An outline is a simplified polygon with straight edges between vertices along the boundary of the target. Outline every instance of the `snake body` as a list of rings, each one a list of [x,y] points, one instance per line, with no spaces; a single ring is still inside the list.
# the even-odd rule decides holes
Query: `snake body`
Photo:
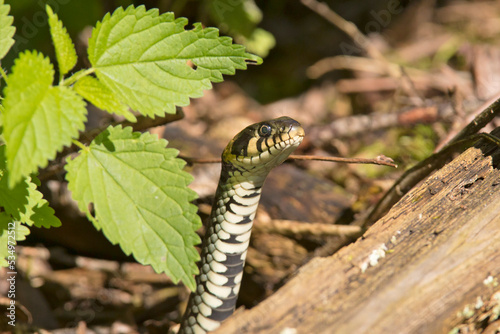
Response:
[[[244,129],[229,142],[222,155],[222,169],[207,229],[202,243],[201,260],[199,264],[200,273],[196,278],[197,288],[190,296],[185,314],[178,334],[203,334],[217,329],[223,321],[233,313],[238,295],[253,222],[261,194],[261,189],[268,174],[273,168],[282,163],[301,142],[304,136],[304,131],[298,122],[288,117],[282,117],[272,120],[251,125]]]

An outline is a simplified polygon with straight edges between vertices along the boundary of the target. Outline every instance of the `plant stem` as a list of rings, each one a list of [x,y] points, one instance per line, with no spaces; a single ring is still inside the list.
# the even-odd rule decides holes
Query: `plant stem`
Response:
[[[87,150],[89,148],[77,140],[72,140],[72,143],[77,146],[81,149],[83,150]]]
[[[66,86],[69,86],[77,81],[83,77],[93,73],[95,72],[95,69],[93,68],[88,68],[90,69],[82,70],[78,71],[66,80],[65,81],[61,81],[61,85],[62,84]]]
[[[7,84],[8,84],[7,79],[7,75],[3,68],[3,67],[0,66],[0,76],[4,78],[4,80],[6,83]]]

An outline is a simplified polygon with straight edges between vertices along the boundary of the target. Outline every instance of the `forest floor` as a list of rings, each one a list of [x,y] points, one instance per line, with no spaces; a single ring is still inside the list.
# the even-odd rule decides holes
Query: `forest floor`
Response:
[[[444,4],[424,0],[413,2],[404,8],[392,7],[376,12],[365,9],[365,19],[358,24],[359,30],[343,36],[343,55],[328,54],[329,50],[313,61],[304,61],[298,85],[304,89],[293,96],[261,104],[247,89],[253,79],[257,85],[277,75],[273,68],[280,60],[270,56],[252,78],[253,66],[243,75],[219,84],[183,109],[183,119],[148,130],[169,141],[169,147],[178,148],[182,157],[203,158],[219,157],[227,142],[238,132],[251,123],[286,115],[298,120],[305,128],[306,138],[294,154],[373,158],[383,155],[393,158],[400,168],[315,161],[290,161],[274,170],[266,183],[256,220],[238,306],[249,309],[269,297],[293,277],[301,267],[315,258],[330,256],[361,236],[360,222],[406,169],[421,161],[444,146],[486,106],[500,97],[500,3],[493,1],[449,1]],[[19,332],[62,333],[164,333],[175,328],[184,309],[189,292],[183,284],[175,284],[166,276],[136,262],[110,243],[78,210],[61,175],[50,176],[44,193],[63,224],[61,228],[50,230],[33,230],[28,240],[17,247],[18,271],[17,291]],[[196,178],[191,186],[199,195],[197,203],[202,219],[208,216],[219,175],[219,164],[195,164],[186,167]],[[304,0],[298,6],[310,20],[331,20],[332,12],[314,1]],[[99,110],[90,110],[88,129],[116,120]],[[349,25],[336,17],[326,27],[337,33]],[[305,44],[296,43],[286,51],[299,55]],[[314,41],[314,36],[307,30],[296,39]],[[8,281],[1,279],[0,295],[5,296]],[[8,306],[8,298],[0,297],[1,311]],[[294,67],[293,60],[283,59],[282,67]],[[8,329],[3,317],[0,321],[0,334]],[[495,128],[496,118],[483,131],[488,132]],[[295,70],[290,70],[290,80],[299,80]],[[386,27],[380,19],[383,13],[389,15]],[[344,225],[346,229],[334,230],[331,225]],[[376,33],[369,29],[370,25],[380,27]],[[6,276],[6,269],[0,269],[0,276]],[[275,34],[280,43],[278,28]]]

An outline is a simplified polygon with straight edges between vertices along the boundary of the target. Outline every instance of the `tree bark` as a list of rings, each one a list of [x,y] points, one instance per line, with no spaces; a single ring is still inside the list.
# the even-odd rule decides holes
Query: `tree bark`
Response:
[[[314,259],[300,269],[296,276],[273,295],[250,310],[238,311],[214,333],[238,333],[347,333],[446,333],[484,312],[478,327],[500,326],[494,315],[488,316],[485,308],[489,300],[500,305],[500,200],[500,148],[487,142],[469,149],[409,192],[381,219],[353,244],[343,248],[330,257]],[[491,297],[497,292],[498,299]]]

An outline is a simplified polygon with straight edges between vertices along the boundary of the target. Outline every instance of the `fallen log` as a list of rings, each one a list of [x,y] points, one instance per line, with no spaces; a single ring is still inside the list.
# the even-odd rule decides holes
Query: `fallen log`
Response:
[[[500,311],[500,182],[500,148],[490,143],[482,142],[463,153],[422,182],[408,193],[382,218],[354,243],[340,250],[330,257],[314,259],[300,269],[296,276],[273,295],[252,309],[237,312],[215,332],[219,334],[240,333],[347,333],[458,333],[466,327],[479,333],[493,333],[500,325],[498,318]]]

